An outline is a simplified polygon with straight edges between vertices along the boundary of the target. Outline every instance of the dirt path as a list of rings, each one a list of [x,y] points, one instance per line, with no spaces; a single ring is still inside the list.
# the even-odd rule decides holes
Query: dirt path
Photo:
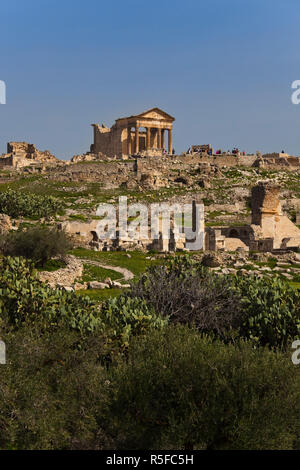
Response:
[[[115,266],[103,264],[97,261],[86,259],[82,259],[83,258],[80,259],[82,263],[87,264],[94,265],[105,269],[109,269],[117,272],[121,274],[124,278],[124,280],[128,281],[134,278],[134,274],[129,270],[128,269],[117,266]]]

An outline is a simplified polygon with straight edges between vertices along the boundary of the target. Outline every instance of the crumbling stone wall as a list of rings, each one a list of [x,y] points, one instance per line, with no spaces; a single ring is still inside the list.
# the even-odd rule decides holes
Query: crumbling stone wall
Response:
[[[1,167],[7,166],[11,166],[16,168],[20,168],[25,167],[29,165],[36,164],[55,164],[59,162],[59,160],[47,150],[45,151],[40,151],[32,144],[25,142],[9,142],[7,145],[7,154],[3,154],[0,159],[0,163]]]
[[[51,177],[58,181],[93,182],[102,183],[104,188],[117,188],[123,183],[127,183],[128,179],[136,176],[136,167],[134,159],[129,161],[100,161],[96,164],[87,162],[83,164],[79,163],[65,166],[53,171]]]
[[[110,157],[117,156],[121,157],[123,153],[127,153],[126,150],[126,144],[128,135],[127,130],[117,126],[118,125],[114,125],[110,128],[106,127],[103,123],[102,126],[97,124],[93,124],[94,132],[94,143],[91,145],[90,150],[92,153],[96,153],[100,152]]]

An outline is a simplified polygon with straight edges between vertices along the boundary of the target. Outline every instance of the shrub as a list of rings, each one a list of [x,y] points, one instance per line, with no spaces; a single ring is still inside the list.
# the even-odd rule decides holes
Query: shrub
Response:
[[[287,347],[295,339],[300,339],[300,292],[290,286],[287,282],[283,281],[278,277],[274,277],[270,279],[253,279],[241,277],[235,279],[235,287],[238,294],[241,298],[241,305],[247,313],[240,327],[240,336],[250,339],[259,345],[267,345],[271,347]]]
[[[62,207],[61,202],[56,199],[52,196],[44,196],[26,193],[10,189],[0,193],[0,213],[3,213],[15,218],[22,216],[32,218],[50,217],[61,211]]]
[[[108,431],[107,419],[109,418],[108,408],[110,399],[106,368],[102,365],[101,360],[106,354],[106,338],[101,335],[90,335],[80,347],[77,346],[81,339],[79,333],[63,327],[46,332],[31,325],[24,325],[17,331],[0,334],[7,344],[7,364],[1,367],[0,396],[0,449],[22,450],[41,449],[94,449],[113,448],[112,439]]]
[[[51,289],[47,284],[43,284],[37,277],[32,264],[23,259],[7,257],[2,259],[0,278],[0,323],[10,325],[15,328],[19,328],[25,323],[33,324],[37,322],[43,325],[43,329],[55,328],[59,325],[64,325],[71,329],[77,330],[84,334],[94,331],[100,328],[101,322],[99,315],[99,309],[88,298],[82,297],[77,297],[75,293],[57,289]]]
[[[34,260],[37,264],[44,265],[50,258],[57,256],[64,256],[72,246],[69,238],[64,232],[54,228],[42,227],[33,227],[26,230],[6,234],[2,240],[1,245],[2,252],[6,255],[13,256],[23,257]]]
[[[133,335],[140,335],[152,329],[159,329],[164,327],[167,323],[167,319],[163,319],[156,314],[153,308],[149,306],[145,301],[139,298],[131,297],[126,294],[124,294],[115,298],[110,298],[103,303],[101,310],[101,319],[106,327],[111,331],[111,337],[119,342],[121,346],[128,346],[130,337]]]
[[[46,330],[55,329],[62,326],[78,331],[84,336],[97,331],[106,335],[114,347],[127,346],[131,335],[141,334],[153,328],[161,328],[166,324],[166,320],[159,318],[151,308],[142,300],[129,297],[124,294],[117,298],[108,299],[100,306],[91,301],[88,297],[78,296],[73,292],[68,292],[62,289],[53,289],[39,280],[31,263],[21,258],[6,257],[2,259],[2,263],[0,275],[0,324],[7,325],[18,328],[27,323],[32,324],[38,324]]]
[[[171,322],[176,322],[192,324],[199,330],[203,332],[214,332],[224,339],[232,329],[238,328],[244,315],[239,304],[239,296],[233,291],[231,277],[216,276],[203,266],[187,257],[179,257],[162,266],[150,267],[132,289],[132,295],[143,299],[164,317],[169,317]]]
[[[292,288],[287,282],[280,280],[277,276],[270,279],[255,279],[249,276],[222,276],[212,273],[198,263],[186,257],[176,258],[166,265],[150,268],[133,287],[132,295],[141,298],[154,307],[155,311],[161,315],[170,317],[170,321],[193,325],[200,331],[213,334],[224,340],[231,339],[237,335],[245,339],[249,339],[256,345],[285,348],[295,339],[300,338],[300,291]]]
[[[116,444],[119,449],[283,449],[291,449],[296,443],[300,409],[300,386],[299,378],[289,356],[262,348],[255,350],[250,343],[228,344],[200,335],[186,327],[171,325],[160,331],[153,331],[143,337],[135,338],[130,346],[128,360],[111,369],[111,381],[114,387],[114,396],[111,408],[112,418],[115,425]]]

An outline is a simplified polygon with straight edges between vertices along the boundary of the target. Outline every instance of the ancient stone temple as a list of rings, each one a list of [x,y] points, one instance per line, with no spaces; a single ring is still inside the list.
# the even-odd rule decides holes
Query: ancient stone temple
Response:
[[[257,250],[263,252],[271,252],[275,250],[299,249],[300,245],[300,229],[282,212],[281,202],[279,198],[280,194],[280,186],[271,181],[262,181],[252,188],[251,195],[251,202],[252,216],[250,225],[230,227],[225,226],[220,228],[208,227],[206,230],[206,248],[212,250],[224,249],[230,251],[234,251],[238,248],[243,248],[246,250]]]
[[[94,132],[94,142],[91,146],[90,152],[95,153],[100,152],[111,157],[124,157],[135,154],[150,155],[161,155],[166,152],[172,154],[172,129],[175,118],[158,108],[153,108],[140,114],[117,119],[111,128],[106,127],[105,125],[93,124]]]

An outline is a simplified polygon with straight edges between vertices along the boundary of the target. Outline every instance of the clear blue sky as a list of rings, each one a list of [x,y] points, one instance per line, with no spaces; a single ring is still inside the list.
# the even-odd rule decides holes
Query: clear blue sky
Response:
[[[48,149],[61,158],[69,158],[74,154],[87,151],[92,141],[92,123],[99,122],[111,126],[116,118],[137,113],[156,106],[175,116],[174,143],[176,151],[180,152],[192,144],[211,143],[215,148],[230,149],[235,146],[247,151],[279,151],[283,149],[292,154],[300,155],[300,107],[291,103],[291,82],[300,78],[300,0],[154,0],[150,2],[139,0],[2,0],[0,7],[1,24],[0,31],[1,47],[0,80],[5,80],[7,87],[7,105],[0,105],[0,153],[5,151],[7,140],[27,140],[42,149]]]

